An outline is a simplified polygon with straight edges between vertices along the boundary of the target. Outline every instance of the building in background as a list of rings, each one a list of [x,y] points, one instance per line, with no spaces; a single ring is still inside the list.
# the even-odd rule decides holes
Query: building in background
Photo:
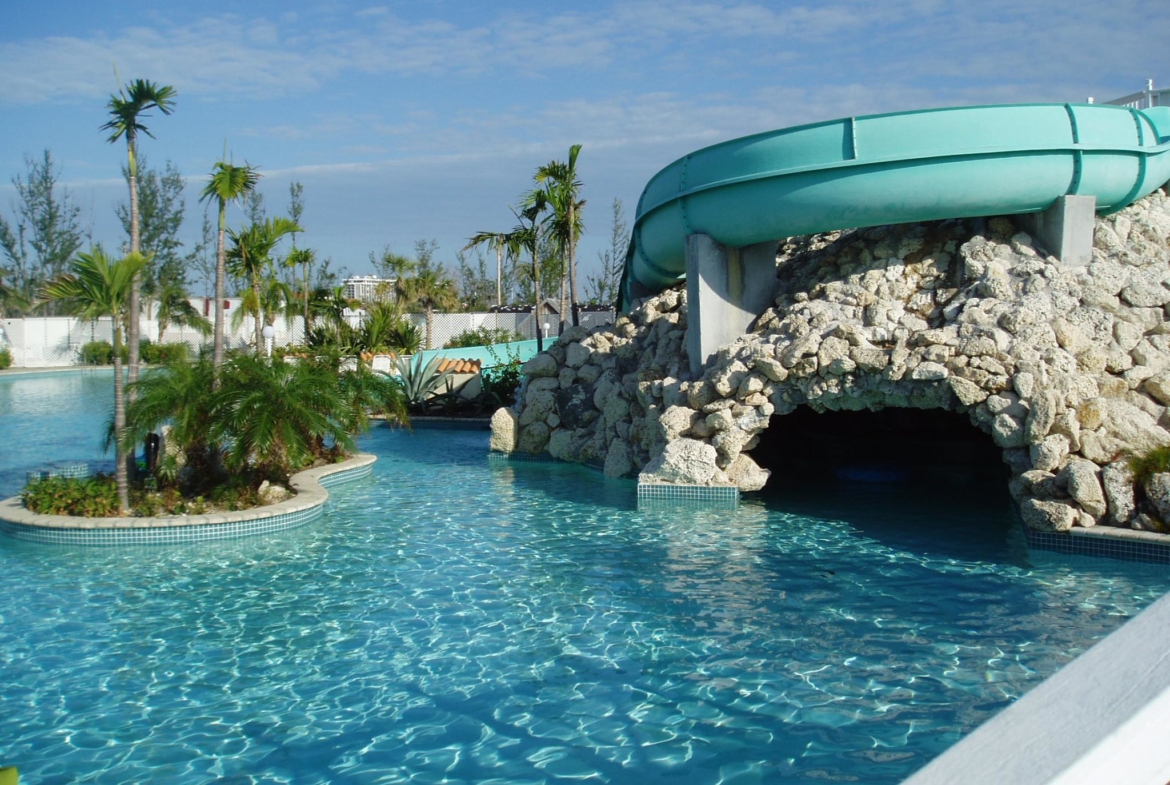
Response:
[[[394,286],[397,279],[386,279],[372,275],[365,276],[354,276],[343,280],[346,298],[364,303],[384,301],[389,301],[395,299]]]

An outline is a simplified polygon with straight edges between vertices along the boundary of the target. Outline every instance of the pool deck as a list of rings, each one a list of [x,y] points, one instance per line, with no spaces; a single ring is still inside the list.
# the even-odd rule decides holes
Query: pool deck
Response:
[[[377,458],[373,455],[360,453],[345,461],[303,471],[291,476],[289,484],[296,495],[282,502],[246,510],[198,515],[180,515],[156,517],[90,517],[43,515],[26,510],[19,495],[0,501],[0,531],[17,539],[48,543],[92,545],[136,544],[232,538],[292,528],[319,518],[329,497],[327,487],[369,475]]]

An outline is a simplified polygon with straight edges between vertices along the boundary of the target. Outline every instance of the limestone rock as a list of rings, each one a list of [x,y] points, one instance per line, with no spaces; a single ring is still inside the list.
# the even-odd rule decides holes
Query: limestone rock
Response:
[[[518,417],[514,411],[507,407],[500,407],[493,415],[490,423],[491,433],[489,443],[489,451],[508,453],[514,452],[517,448],[518,430],[519,432]]]
[[[1021,516],[1025,524],[1030,528],[1037,531],[1060,532],[1067,532],[1072,528],[1078,517],[1076,508],[1067,502],[1052,500],[1042,500],[1034,498],[1027,498],[1020,504]]]
[[[992,436],[997,445],[1005,449],[1023,447],[1026,443],[1024,430],[1020,420],[1006,413],[1002,413],[996,416],[992,426]]]
[[[523,428],[528,426],[537,421],[542,421],[555,411],[557,398],[550,390],[535,390],[526,396],[526,404],[519,418],[519,425]]]
[[[703,418],[702,414],[687,407],[675,405],[666,409],[658,419],[658,424],[662,441],[669,442],[688,434],[694,425]]]
[[[1105,495],[1107,500],[1109,515],[1113,523],[1120,525],[1126,525],[1132,518],[1136,508],[1135,502],[1134,483],[1133,473],[1127,461],[1116,461],[1102,467],[1102,478]]]
[[[610,444],[605,460],[603,471],[606,477],[617,478],[629,475],[635,469],[629,446],[620,438],[615,438]]]
[[[272,484],[266,480],[261,483],[258,489],[258,496],[262,505],[272,505],[287,500],[293,496],[292,492],[287,488],[278,484]]]
[[[568,343],[565,353],[565,362],[568,367],[576,369],[588,363],[592,355],[591,350],[579,343]]]
[[[1034,469],[1048,472],[1052,472],[1059,468],[1062,462],[1069,453],[1069,442],[1067,437],[1055,434],[1045,437],[1042,442],[1031,444],[1030,455]]]
[[[550,439],[550,428],[543,422],[534,422],[521,429],[517,445],[519,451],[531,454],[541,454],[545,449]]]
[[[1163,524],[1170,523],[1170,473],[1155,473],[1144,482],[1143,487],[1146,497],[1155,510],[1158,518]]]
[[[522,365],[521,371],[525,376],[532,377],[549,377],[556,376],[559,370],[558,365],[555,359],[547,353],[541,353],[532,358]]]
[[[1098,477],[1098,467],[1090,461],[1078,458],[1073,458],[1068,461],[1062,473],[1066,479],[1069,493],[1076,502],[1086,511],[1095,518],[1099,518],[1105,515],[1107,511],[1107,505],[1104,493]]]
[[[748,455],[740,453],[726,470],[728,480],[734,484],[743,492],[751,492],[760,490],[765,486],[770,475],[770,471],[762,468]]]
[[[547,452],[553,458],[560,460],[571,460],[573,456],[570,449],[573,441],[573,432],[563,428],[561,429],[552,430],[547,443]]]
[[[718,470],[716,463],[717,452],[713,446],[697,440],[684,437],[668,444],[664,449],[646,468],[638,478],[645,482],[662,482],[693,485],[706,485],[713,480]]]

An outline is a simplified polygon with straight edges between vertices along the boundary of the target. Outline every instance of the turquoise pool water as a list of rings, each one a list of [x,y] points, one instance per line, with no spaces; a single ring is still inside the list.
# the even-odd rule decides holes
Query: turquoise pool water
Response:
[[[1165,567],[1027,552],[1012,522],[1007,497],[963,485],[937,490],[843,484],[782,499],[747,502],[734,512],[637,511],[632,482],[610,481],[585,468],[551,464],[487,464],[483,432],[380,430],[362,443],[380,457],[372,477],[337,489],[323,520],[282,535],[192,546],[89,550],[0,541],[0,761],[20,766],[23,783],[122,782],[213,783],[529,783],[571,781],[619,783],[898,782],[1168,590]],[[0,380],[0,429],[7,435],[54,428],[51,417],[19,426],[21,380]],[[105,415],[66,419],[79,450],[56,458],[84,458]],[[83,382],[70,393],[100,408],[106,387]],[[0,471],[10,476],[13,452],[3,451]],[[36,399],[51,395],[40,381]]]

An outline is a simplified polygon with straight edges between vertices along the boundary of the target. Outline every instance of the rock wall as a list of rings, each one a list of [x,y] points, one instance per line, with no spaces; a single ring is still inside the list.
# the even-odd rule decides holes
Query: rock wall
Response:
[[[807,405],[819,411],[904,408],[940,408],[964,413],[1000,447],[1012,473],[1010,488],[1028,525],[1049,531],[1101,524],[1149,528],[1157,526],[1157,497],[1166,496],[1170,511],[1170,475],[1137,490],[1125,457],[1170,443],[1170,199],[1162,189],[1115,215],[1098,218],[1092,264],[1083,268],[1062,267],[1007,218],[972,219],[860,229],[789,239],[778,248],[776,304],[758,319],[751,333],[721,350],[701,379],[688,379],[686,292],[672,289],[642,302],[610,327],[568,330],[557,344],[525,365],[517,406],[495,414],[491,449],[518,450],[601,466],[610,477],[639,473],[642,481],[708,485],[733,484],[746,491],[762,488],[768,476],[749,455],[771,418]]]

